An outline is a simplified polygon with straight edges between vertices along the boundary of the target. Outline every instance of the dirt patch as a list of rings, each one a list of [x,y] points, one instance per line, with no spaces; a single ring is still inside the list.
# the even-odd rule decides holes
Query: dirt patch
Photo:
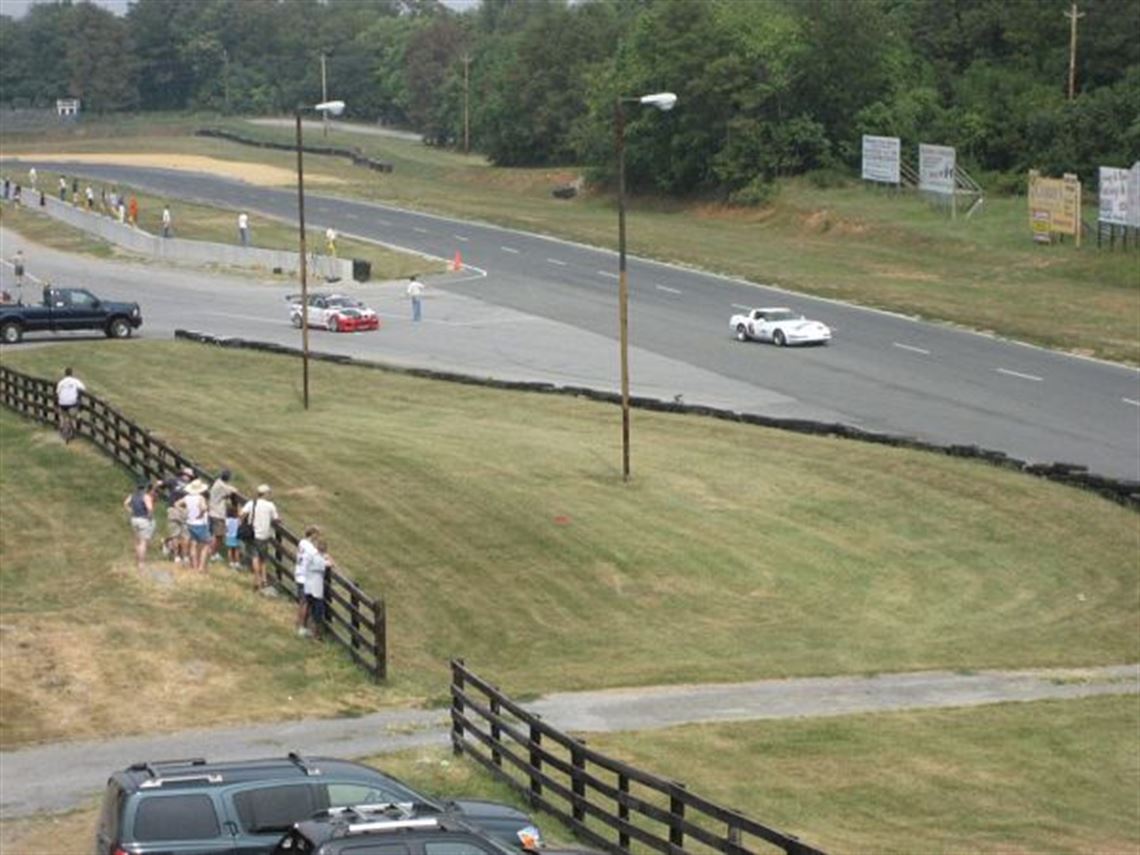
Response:
[[[866,224],[842,218],[836,215],[828,209],[820,209],[801,216],[800,220],[803,228],[820,233],[831,233],[841,235],[859,235],[864,234],[870,230]]]
[[[210,174],[233,179],[260,186],[295,186],[297,174],[291,170],[268,165],[249,162],[229,161],[205,156],[176,154],[142,153],[118,153],[114,154],[80,153],[47,154],[34,152],[20,154],[21,159],[56,163],[65,162],[149,167]],[[332,184],[347,183],[342,179],[320,173],[306,172],[306,182]]]
[[[775,206],[756,207],[736,206],[717,203],[698,204],[691,209],[694,216],[699,219],[743,223],[754,223],[768,221],[776,214]]]
[[[941,282],[943,277],[935,274],[909,268],[904,268],[881,266],[872,266],[871,269],[875,275],[883,279],[902,280],[921,282]]]

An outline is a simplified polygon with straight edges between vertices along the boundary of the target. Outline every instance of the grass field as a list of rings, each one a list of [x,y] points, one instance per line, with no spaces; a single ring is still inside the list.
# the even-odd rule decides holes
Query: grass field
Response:
[[[1136,514],[1088,494],[979,463],[688,417],[634,413],[639,465],[633,484],[620,482],[616,409],[588,401],[495,391],[319,363],[312,366],[313,411],[301,412],[297,363],[287,358],[244,353],[235,372],[233,353],[190,344],[131,341],[6,351],[5,364],[48,377],[70,363],[93,390],[212,470],[230,465],[243,489],[263,481],[273,484],[285,518],[295,529],[312,520],[326,525],[337,559],[367,588],[389,603],[392,681],[382,692],[365,687],[337,657],[314,659],[315,674],[288,670],[276,677],[295,687],[346,680],[345,705],[442,695],[446,658],[460,654],[480,672],[532,691],[914,669],[1088,665],[1137,661],[1137,537]],[[55,643],[66,649],[116,640],[114,616],[135,593],[135,580],[116,576],[127,564],[126,533],[78,543],[56,534],[75,521],[52,520],[54,504],[26,481],[62,496],[79,489],[92,531],[121,529],[122,476],[72,475],[70,461],[93,452],[58,448],[49,433],[27,433],[5,415],[2,491],[6,519],[31,518],[54,534],[44,542],[25,539],[7,524],[0,549],[4,621],[32,645],[47,644],[41,625],[50,622],[64,637],[84,626],[88,634]],[[180,626],[189,631],[200,613],[210,629],[200,659],[235,667],[227,658],[247,635],[227,617],[242,589],[198,582],[165,594]],[[34,737],[37,731],[112,726],[89,712],[83,693],[59,698],[75,715],[38,713],[36,703],[6,703],[7,744]],[[244,654],[265,665],[287,660],[297,649],[284,610]],[[5,643],[20,692],[50,682],[51,673],[32,678],[42,659]],[[158,646],[169,628],[129,610],[127,638]],[[91,678],[106,688],[108,710],[138,672],[125,656],[120,670]],[[231,376],[225,389],[170,382],[188,358],[203,376]],[[101,618],[87,617],[106,578],[122,585]],[[78,588],[59,589],[58,577],[98,557]],[[195,708],[202,724],[215,718],[208,708]]]
[[[1030,240],[1025,199],[988,198],[982,214],[953,222],[914,196],[881,193],[855,186],[821,189],[804,180],[792,180],[769,209],[744,210],[703,203],[636,198],[630,202],[629,248],[632,252],[811,293],[988,330],[1045,345],[1135,363],[1140,362],[1140,270],[1135,253],[1098,251],[1094,246],[1035,246]],[[612,247],[617,239],[613,197],[591,192],[569,201],[552,199],[550,190],[576,177],[578,169],[497,169],[478,158],[400,140],[332,131],[329,144],[358,147],[395,165],[393,174],[370,173],[339,159],[313,156],[311,168],[347,182],[327,192],[483,220]],[[291,168],[291,155],[189,136],[195,126],[223,126],[249,137],[289,141],[290,131],[207,117],[151,118],[114,127],[94,121],[71,133],[5,137],[4,152],[132,152],[140,150],[190,153]]]

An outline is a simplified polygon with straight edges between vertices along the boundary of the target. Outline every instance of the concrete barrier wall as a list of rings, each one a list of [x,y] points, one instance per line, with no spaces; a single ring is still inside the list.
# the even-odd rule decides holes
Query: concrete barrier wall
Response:
[[[44,207],[39,207],[38,193],[24,190],[24,203],[58,220],[130,251],[156,259],[172,261],[260,269],[299,276],[300,253],[287,251],[175,238],[163,238],[100,213],[89,212],[85,207],[75,207],[48,194],[44,195]],[[341,259],[313,253],[308,256],[310,274],[331,279],[352,279],[352,259]]]

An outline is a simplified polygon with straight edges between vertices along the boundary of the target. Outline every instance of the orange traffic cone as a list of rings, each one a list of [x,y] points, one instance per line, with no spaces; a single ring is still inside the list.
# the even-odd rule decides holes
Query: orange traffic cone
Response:
[[[457,250],[454,257],[451,268],[452,271],[455,272],[461,271],[463,267],[461,252]]]

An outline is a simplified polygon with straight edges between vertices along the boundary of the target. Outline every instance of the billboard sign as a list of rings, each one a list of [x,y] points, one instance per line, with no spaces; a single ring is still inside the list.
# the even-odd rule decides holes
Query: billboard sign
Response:
[[[919,144],[919,190],[952,195],[955,189],[956,153],[953,147],[935,145]]]
[[[1134,228],[1140,228],[1140,162],[1135,162],[1129,171],[1126,193],[1126,224]]]
[[[892,184],[900,184],[900,157],[901,147],[899,138],[864,135],[862,139],[862,178],[866,180]]]
[[[1031,228],[1035,230],[1040,228],[1040,223],[1047,220],[1053,233],[1066,234],[1077,237],[1079,246],[1080,202],[1080,182],[1076,175],[1068,174],[1060,179],[1042,177],[1037,170],[1030,170],[1028,185],[1029,212]]]
[[[1100,222],[1118,225],[1129,225],[1128,214],[1129,210],[1128,197],[1130,170],[1126,169],[1101,166],[1099,170],[1099,211],[1098,218]]]

